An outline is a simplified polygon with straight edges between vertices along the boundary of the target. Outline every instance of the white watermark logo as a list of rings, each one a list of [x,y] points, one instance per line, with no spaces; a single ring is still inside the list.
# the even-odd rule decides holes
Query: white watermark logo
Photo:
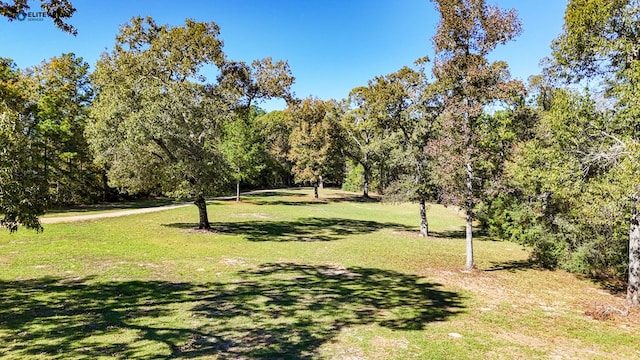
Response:
[[[47,13],[43,11],[37,12],[26,12],[22,11],[16,16],[17,20],[22,21],[42,21],[49,16]]]

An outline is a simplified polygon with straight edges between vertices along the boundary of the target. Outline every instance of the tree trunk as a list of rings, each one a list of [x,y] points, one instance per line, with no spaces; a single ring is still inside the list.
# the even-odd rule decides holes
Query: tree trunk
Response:
[[[240,203],[240,182],[239,179],[236,183],[236,202]]]
[[[380,195],[384,195],[384,188],[386,184],[386,175],[384,166],[381,161],[379,168],[379,183],[377,189],[377,193]]]
[[[369,198],[369,186],[370,170],[366,167],[364,167],[364,174],[363,193],[363,197],[365,198]]]
[[[314,198],[317,199],[319,198],[318,189],[318,183],[317,183],[315,184],[314,185]]]
[[[629,305],[633,305],[635,306],[640,305],[640,213],[637,208],[639,200],[635,199],[632,214],[630,218],[629,245],[628,272],[628,278],[627,301]]]
[[[466,197],[465,201],[466,219],[466,259],[465,270],[472,270],[475,266],[474,262],[473,245],[473,241],[472,224],[474,216],[473,215],[473,171],[470,163],[466,163],[466,177],[465,181],[466,185]]]
[[[194,203],[198,208],[199,212],[199,229],[206,229],[206,230],[210,229],[210,225],[209,223],[207,211],[206,202],[203,195],[198,195]]]
[[[421,219],[420,228],[420,235],[424,237],[428,237],[429,235],[428,225],[426,213],[426,202],[424,198],[420,198],[420,221]]]

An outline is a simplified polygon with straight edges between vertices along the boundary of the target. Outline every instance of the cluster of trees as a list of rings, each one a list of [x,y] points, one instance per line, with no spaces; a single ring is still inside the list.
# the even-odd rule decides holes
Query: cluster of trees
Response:
[[[456,1],[434,0],[442,17],[434,41],[436,55],[431,82],[419,76],[425,72],[406,69],[371,81],[368,87],[353,90],[350,99],[356,106],[351,112],[349,133],[357,146],[351,158],[362,167],[365,195],[374,169],[378,169],[379,187],[387,192],[410,183],[406,198],[422,201],[424,197],[459,206],[466,214],[467,268],[473,267],[472,224],[476,219],[490,235],[532,246],[534,259],[542,266],[562,268],[595,276],[627,280],[628,302],[637,306],[640,302],[640,196],[639,135],[640,53],[637,4],[633,1],[571,0],[568,4],[563,32],[553,43],[553,57],[547,61],[545,74],[531,78],[528,96],[522,83],[510,79],[507,63],[487,61],[489,51],[519,35],[521,28],[515,13],[487,5],[483,0]],[[389,148],[400,149],[400,157],[414,165],[403,165]]]
[[[374,190],[393,199],[420,203],[421,234],[428,236],[427,203],[433,201],[459,207],[466,217],[467,269],[473,268],[473,226],[475,221],[492,236],[532,246],[534,259],[542,265],[613,278],[627,278],[629,303],[640,303],[640,156],[639,114],[640,52],[637,8],[632,0],[569,0],[563,32],[556,40],[544,74],[532,78],[528,87],[510,76],[506,62],[488,60],[491,51],[517,37],[522,29],[515,12],[489,5],[483,0],[432,0],[441,17],[434,39],[435,57],[432,65],[426,57],[387,75],[376,77],[341,100],[296,99],[290,90],[294,79],[286,62],[265,58],[248,64],[226,58],[216,23],[187,20],[183,26],[157,25],[152,19],[135,18],[120,29],[113,51],[103,54],[91,75],[82,59],[69,53],[22,72],[8,59],[0,59],[0,119],[2,151],[0,158],[0,211],[4,216],[2,225],[14,231],[21,224],[39,229],[37,217],[53,202],[82,202],[104,198],[112,188],[124,193],[154,192],[193,199],[199,210],[199,228],[209,228],[205,197],[234,188],[239,202],[241,186],[281,186],[296,183],[314,186],[315,192],[325,183],[361,190],[365,198]],[[266,113],[257,106],[261,99],[285,98],[288,109]],[[16,10],[4,6],[2,15],[12,17]]]
[[[46,207],[54,204],[93,201],[105,197],[104,177],[100,168],[96,165],[84,135],[92,93],[88,76],[88,65],[72,53],[53,58],[27,71],[20,71],[10,59],[0,57],[0,121],[2,150],[0,180],[0,211],[4,216],[0,223],[11,230],[16,230],[19,224],[35,228],[40,228],[37,216],[43,213]]]
[[[564,31],[552,44],[553,53],[544,75],[534,79],[536,121],[531,138],[516,145],[513,158],[508,162],[502,182],[502,192],[484,204],[482,221],[492,234],[533,246],[535,259],[543,266],[561,268],[607,278],[627,279],[628,301],[636,305],[640,303],[640,214],[638,206],[640,185],[639,147],[640,123],[640,34],[637,1],[570,0],[566,11]]]

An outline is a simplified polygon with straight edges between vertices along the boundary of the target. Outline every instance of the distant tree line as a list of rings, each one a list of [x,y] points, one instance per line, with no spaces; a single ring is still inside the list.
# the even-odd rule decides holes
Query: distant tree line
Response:
[[[287,63],[266,58],[247,63],[231,60],[224,54],[217,24],[188,20],[181,26],[158,25],[150,18],[135,18],[121,28],[112,51],[103,53],[92,74],[83,59],[67,53],[29,69],[18,69],[10,59],[0,58],[0,210],[3,226],[13,231],[20,225],[40,230],[38,218],[49,207],[60,204],[96,202],[119,196],[149,193],[192,199],[199,209],[199,228],[209,228],[205,197],[234,191],[239,202],[242,189],[299,185],[313,186],[315,197],[320,197],[322,185],[341,186],[370,198],[375,191],[390,201],[411,201],[419,203],[420,233],[429,236],[427,203],[436,202],[459,207],[466,218],[467,269],[473,269],[473,226],[492,236],[532,247],[532,260],[547,268],[559,268],[627,283],[629,303],[640,304],[640,78],[640,32],[637,26],[637,9],[632,1],[569,0],[563,31],[552,44],[553,56],[547,60],[544,74],[530,78],[528,86],[510,76],[506,62],[488,60],[489,52],[519,36],[521,25],[514,10],[504,10],[480,0],[433,0],[441,18],[434,39],[435,58],[432,63],[425,57],[390,74],[377,76],[339,100],[297,99],[290,90],[294,80]],[[267,113],[259,107],[261,99],[284,98],[288,108]],[[19,9],[3,5],[2,14],[11,18]],[[215,78],[205,77],[203,69],[215,68]]]

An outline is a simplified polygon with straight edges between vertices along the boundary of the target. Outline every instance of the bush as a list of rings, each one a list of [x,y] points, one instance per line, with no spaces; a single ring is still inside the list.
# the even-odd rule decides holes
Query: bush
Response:
[[[355,192],[359,192],[363,191],[364,179],[364,170],[361,164],[356,164],[352,161],[350,159],[347,163],[347,175],[342,184],[342,190],[346,191]]]

